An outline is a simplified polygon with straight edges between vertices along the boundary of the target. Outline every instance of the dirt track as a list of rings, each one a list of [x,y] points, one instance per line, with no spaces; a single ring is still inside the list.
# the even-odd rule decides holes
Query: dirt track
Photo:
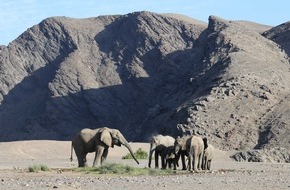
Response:
[[[290,164],[249,163],[240,163],[234,162],[227,157],[229,153],[217,150],[215,156],[213,163],[213,171],[205,173],[179,174],[168,176],[120,176],[114,175],[109,176],[88,174],[74,172],[69,169],[76,167],[76,156],[73,162],[69,162],[70,152],[70,142],[48,141],[18,141],[20,142],[0,143],[0,183],[1,189],[83,189],[164,189],[259,189],[290,189]],[[108,162],[119,162],[138,167],[147,167],[147,160],[140,160],[140,165],[138,165],[132,160],[122,160],[121,157],[127,154],[126,148],[122,147],[118,147],[109,150]],[[31,173],[27,172],[27,167],[33,164],[47,164],[52,171],[47,172]],[[131,145],[134,151],[140,148],[147,151],[149,148],[149,144],[143,143],[132,143]],[[91,165],[93,155],[92,153],[88,159]],[[60,173],[58,168],[61,168],[62,172]]]

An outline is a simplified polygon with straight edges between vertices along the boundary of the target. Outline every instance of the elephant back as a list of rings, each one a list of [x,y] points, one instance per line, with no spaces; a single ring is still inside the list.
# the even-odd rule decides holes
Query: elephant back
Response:
[[[167,135],[168,136],[164,136],[165,139],[164,144],[165,142],[164,146],[165,144],[168,148],[168,146],[173,146],[175,141],[176,140],[172,137]]]
[[[204,143],[202,138],[198,136],[192,136],[187,140],[186,144],[187,148],[194,147],[200,152],[204,150]]]
[[[79,134],[79,135],[84,142],[88,142],[95,137],[99,130],[99,127],[98,129],[94,129],[94,130],[87,128],[85,128],[81,130]]]
[[[175,139],[173,137],[166,135],[168,136],[164,136],[159,134],[159,135],[154,136],[152,139],[156,139],[155,142],[157,145],[162,145],[166,147],[173,145],[174,145],[174,143]]]

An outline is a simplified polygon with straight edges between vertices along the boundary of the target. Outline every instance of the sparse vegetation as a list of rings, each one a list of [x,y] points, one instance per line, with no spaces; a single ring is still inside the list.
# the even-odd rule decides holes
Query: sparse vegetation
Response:
[[[135,175],[167,175],[172,174],[175,172],[172,170],[161,170],[146,168],[137,168],[130,166],[121,164],[113,163],[109,163],[102,166],[95,168],[91,167],[77,168],[76,171],[81,172],[89,173],[102,174],[116,174]]]
[[[35,164],[33,165],[28,167],[28,171],[31,172],[48,171],[49,171],[49,167],[47,165],[43,165]]]
[[[146,159],[148,158],[148,154],[145,150],[144,152],[140,147],[134,154],[134,156],[138,159]],[[122,157],[122,159],[133,159],[131,154],[129,152],[128,154]]]
[[[245,151],[249,150],[248,146],[246,145],[241,145],[240,148],[241,151]]]
[[[41,169],[41,171],[49,171],[50,170],[48,166],[46,165],[40,165]]]

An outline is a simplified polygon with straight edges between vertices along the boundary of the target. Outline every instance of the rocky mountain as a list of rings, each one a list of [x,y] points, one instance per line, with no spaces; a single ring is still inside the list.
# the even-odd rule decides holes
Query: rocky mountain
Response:
[[[37,25],[30,28],[7,46],[0,46],[0,109],[1,141],[32,139],[46,139],[69,140],[82,128],[95,128],[103,126],[120,129],[129,141],[147,141],[154,134],[160,133],[175,136],[179,135],[176,125],[180,123],[185,125],[188,130],[192,130],[197,134],[207,136],[216,147],[225,150],[263,150],[264,155],[277,155],[273,160],[289,162],[290,134],[290,106],[289,22],[276,27],[271,27],[246,21],[229,21],[210,15],[208,24],[185,16],[170,14],[161,15],[149,12],[136,12],[124,15],[103,16],[85,19],[75,19],[64,17],[47,18]],[[268,156],[265,160],[271,160]]]

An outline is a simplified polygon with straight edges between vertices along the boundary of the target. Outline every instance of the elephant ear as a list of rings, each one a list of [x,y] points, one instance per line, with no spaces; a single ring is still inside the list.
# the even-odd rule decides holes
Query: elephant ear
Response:
[[[104,130],[101,134],[101,139],[100,140],[108,146],[111,147],[112,145],[112,138],[110,132],[108,130]]]

